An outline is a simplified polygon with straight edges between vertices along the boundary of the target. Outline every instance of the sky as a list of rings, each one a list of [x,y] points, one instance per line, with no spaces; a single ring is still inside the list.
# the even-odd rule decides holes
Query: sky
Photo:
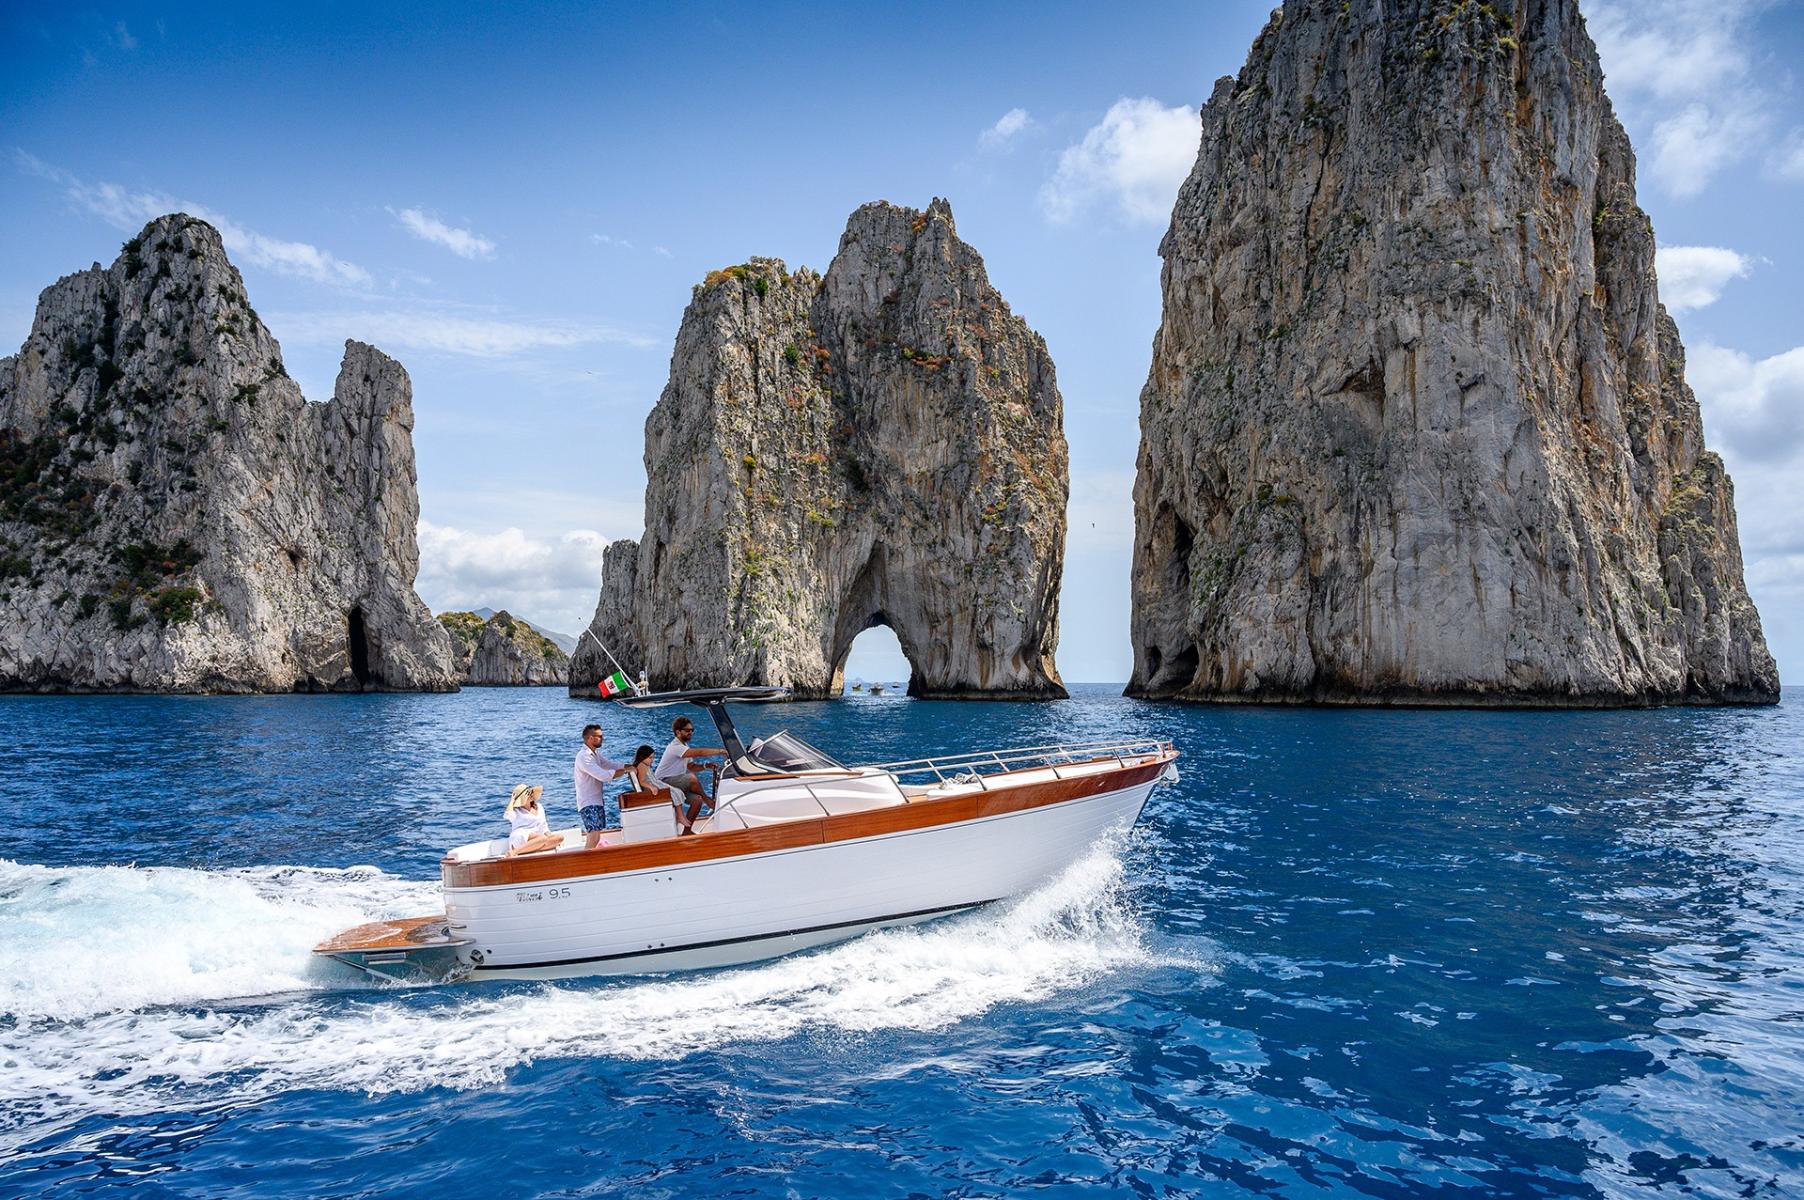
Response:
[[[603,545],[643,529],[643,422],[666,380],[671,346],[692,286],[712,269],[761,254],[824,270],[852,209],[877,198],[918,207],[942,195],[1011,307],[1045,337],[1057,366],[1071,451],[1072,495],[1058,662],[1067,681],[1126,680],[1137,407],[1160,311],[1158,242],[1198,145],[1196,110],[1218,77],[1238,71],[1270,3],[730,5],[33,5],[12,1],[0,17],[0,354],[24,342],[38,292],[61,275],[112,259],[149,217],[177,208],[212,220],[308,398],[329,399],[344,339],[366,340],[402,360],[413,378],[421,513],[419,593],[435,611],[490,605],[574,633],[594,611]],[[1640,200],[1657,229],[1662,295],[1681,327],[1710,442],[1734,477],[1748,580],[1784,678],[1804,681],[1804,529],[1795,498],[1804,467],[1804,104],[1794,70],[1804,59],[1804,0],[1617,0],[1584,4],[1613,100],[1640,155]],[[902,680],[908,667],[887,630],[871,630],[855,646],[850,677]]]

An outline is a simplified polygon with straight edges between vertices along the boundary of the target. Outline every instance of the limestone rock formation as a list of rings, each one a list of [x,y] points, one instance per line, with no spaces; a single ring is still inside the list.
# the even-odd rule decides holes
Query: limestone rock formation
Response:
[[[911,692],[922,696],[1055,697],[1065,694],[1053,661],[1068,486],[1061,399],[1047,348],[990,285],[980,256],[957,236],[949,206],[937,198],[925,212],[876,202],[854,212],[825,277],[764,258],[713,273],[698,287],[679,330],[668,384],[646,423],[646,536],[608,546],[594,630],[632,672],[645,667],[655,688],[763,683],[789,686],[803,696],[837,695],[853,638],[878,622],[891,626],[913,667]],[[573,656],[572,693],[592,696],[604,660],[587,639]]]
[[[14,690],[270,691],[455,688],[448,636],[414,594],[417,519],[410,382],[401,366],[370,346],[348,341],[332,401],[310,404],[284,371],[279,347],[253,311],[214,228],[179,213],[150,222],[113,264],[70,275],[42,292],[30,335],[17,355],[0,362],[0,688]]]
[[[1658,301],[1651,224],[1636,202],[1633,152],[1604,92],[1598,59],[1573,0],[1292,0],[1270,19],[1238,77],[1220,80],[1203,111],[1200,152],[1162,244],[1164,312],[1141,402],[1130,695],[1219,699],[1578,705],[1776,701],[1779,680],[1744,583],[1730,484],[1719,458],[1706,450],[1676,327]]]
[[[548,638],[526,623],[503,610],[485,619],[473,611],[440,613],[437,619],[451,635],[454,658],[461,683],[473,686],[565,686],[569,672],[569,656]]]

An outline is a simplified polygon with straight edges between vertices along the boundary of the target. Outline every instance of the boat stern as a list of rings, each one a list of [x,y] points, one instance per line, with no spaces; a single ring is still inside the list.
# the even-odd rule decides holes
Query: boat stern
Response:
[[[415,983],[448,982],[467,974],[471,966],[464,953],[472,946],[471,940],[454,935],[444,914],[372,922],[345,930],[315,946],[313,952],[388,981]]]

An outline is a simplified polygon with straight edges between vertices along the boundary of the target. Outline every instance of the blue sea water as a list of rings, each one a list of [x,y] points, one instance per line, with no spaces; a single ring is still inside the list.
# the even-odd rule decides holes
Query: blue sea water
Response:
[[[742,969],[649,979],[408,989],[370,987],[307,954],[315,939],[358,920],[432,910],[437,859],[445,846],[495,833],[509,784],[545,782],[553,818],[571,819],[569,764],[582,722],[603,718],[613,749],[658,741],[659,712],[634,714],[536,690],[470,690],[454,696],[0,697],[0,1195],[269,1196],[1091,1196],[1804,1196],[1804,724],[1795,695],[1777,709],[1571,713],[1192,708],[1129,702],[1105,688],[1080,688],[1070,703],[948,704],[884,697],[742,710],[753,731],[787,727],[851,760],[1126,734],[1171,737],[1184,752],[1182,781],[1156,791],[1138,830],[1019,903]]]

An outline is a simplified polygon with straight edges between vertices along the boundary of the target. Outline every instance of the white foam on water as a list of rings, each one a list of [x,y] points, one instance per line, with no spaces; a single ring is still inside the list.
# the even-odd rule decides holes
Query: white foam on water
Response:
[[[437,884],[403,881],[371,867],[342,869],[269,867],[222,871],[126,866],[59,868],[24,865],[0,859],[0,1017],[74,1019],[114,1010],[204,1002],[345,984],[345,976],[315,966],[310,950],[318,941],[348,926],[383,917],[443,911]]]
[[[807,1031],[852,1032],[943,1027],[1009,1003],[1031,1002],[1121,969],[1157,965],[1125,896],[1119,845],[1109,845],[1076,864],[1043,888],[1012,903],[929,925],[878,932],[833,948],[740,969],[601,984],[463,985],[420,992],[294,997],[253,1008],[207,1008],[201,998],[210,987],[216,996],[322,986],[307,970],[307,947],[338,925],[418,906],[421,886],[383,876],[272,867],[265,874],[122,871],[122,894],[169,896],[191,886],[201,914],[172,903],[163,920],[138,919],[105,964],[80,965],[83,946],[53,947],[47,933],[39,941],[62,964],[78,967],[78,981],[51,984],[54,991],[87,1003],[79,1020],[50,1018],[55,1006],[24,1000],[12,979],[5,982],[10,1022],[0,1018],[0,1146],[45,1134],[45,1127],[93,1112],[120,1114],[251,1101],[299,1088],[384,1092],[493,1084],[517,1067],[537,1061],[591,1057],[674,1058],[738,1043],[769,1042]],[[213,949],[187,955],[188,975],[173,967],[142,983],[125,952],[164,949],[195,930]],[[91,938],[96,921],[91,910],[64,927],[72,941]],[[233,922],[258,948],[232,948]],[[353,900],[360,887],[381,894],[378,902]],[[97,906],[128,911],[131,901]]]

